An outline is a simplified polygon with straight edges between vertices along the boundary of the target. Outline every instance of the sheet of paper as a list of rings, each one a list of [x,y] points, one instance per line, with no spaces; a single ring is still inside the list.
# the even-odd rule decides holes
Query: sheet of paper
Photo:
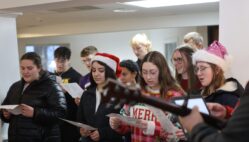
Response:
[[[90,131],[96,130],[98,129],[91,126],[81,123],[73,121],[72,121],[65,119],[59,118],[62,120],[70,124],[80,128],[83,128]]]
[[[106,116],[111,117],[117,117],[118,118],[123,122],[129,125],[134,126],[139,128],[143,128],[142,127],[140,124],[142,123],[138,123],[139,120],[135,118],[125,116],[115,113],[111,113]]]
[[[74,98],[79,97],[80,98],[84,91],[83,90],[77,83],[64,83],[66,84],[61,84],[64,90],[65,90]]]
[[[2,105],[1,104],[0,109],[5,109],[11,113],[15,115],[17,115],[21,114],[21,110],[19,105]]]
[[[180,130],[173,124],[168,116],[170,115],[166,115],[165,112],[160,109],[157,108],[146,104],[146,105],[153,113],[157,118],[160,123],[162,128],[166,131],[173,134],[172,136],[169,136],[169,140],[170,142],[174,142],[178,141],[178,139],[176,135],[176,131]]]

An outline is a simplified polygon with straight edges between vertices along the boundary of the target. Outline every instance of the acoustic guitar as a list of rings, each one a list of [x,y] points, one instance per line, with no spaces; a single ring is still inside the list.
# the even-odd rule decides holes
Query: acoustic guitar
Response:
[[[191,109],[187,108],[187,96],[184,103],[182,106],[180,106],[166,101],[162,99],[151,96],[145,95],[141,92],[141,88],[137,87],[129,87],[122,84],[119,81],[111,79],[109,79],[103,88],[102,94],[101,92],[102,97],[101,101],[107,104],[107,107],[113,106],[114,103],[116,109],[120,109],[124,104],[134,105],[138,103],[144,103],[161,109],[172,113],[180,116],[184,116],[188,115],[191,111]],[[225,127],[226,123],[225,121],[217,118],[213,116],[207,114],[201,113],[202,116],[205,122],[211,126],[215,127],[216,128],[221,129]]]

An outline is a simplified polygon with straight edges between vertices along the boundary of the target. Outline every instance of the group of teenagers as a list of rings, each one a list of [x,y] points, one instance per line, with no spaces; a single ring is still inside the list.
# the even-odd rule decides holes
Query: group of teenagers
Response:
[[[157,51],[151,51],[152,45],[146,35],[142,33],[136,34],[131,41],[131,46],[134,53],[139,59],[135,62],[129,59],[121,61],[118,57],[112,54],[98,52],[97,48],[93,46],[85,47],[81,52],[81,58],[83,62],[89,70],[88,74],[82,76],[74,69],[70,65],[71,50],[66,47],[60,47],[55,50],[54,54],[56,66],[56,70],[53,74],[42,69],[42,62],[40,56],[34,52],[25,53],[20,59],[20,70],[22,78],[11,86],[2,104],[3,105],[19,104],[21,113],[17,115],[11,113],[7,110],[1,109],[1,119],[5,122],[9,123],[8,142],[90,142],[94,141],[107,142],[174,142],[178,141],[183,142],[220,142],[249,141],[249,137],[246,137],[246,133],[249,132],[249,109],[248,86],[245,91],[243,87],[235,78],[224,78],[229,69],[231,58],[226,49],[220,42],[215,41],[207,47],[203,47],[203,39],[197,32],[192,32],[184,36],[184,44],[176,48],[173,53],[171,62],[174,67],[174,72],[170,67],[163,54]],[[119,80],[123,85],[131,87],[139,86],[141,90],[142,95],[148,95],[169,102],[176,97],[185,97],[189,95],[198,95],[204,99],[212,116],[228,121],[226,127],[218,130],[206,124],[198,111],[198,107],[194,107],[192,111],[189,115],[182,117],[177,117],[173,114],[164,110],[165,116],[170,119],[177,130],[173,133],[164,128],[151,107],[146,104],[138,102],[134,105],[125,104],[121,109],[116,109],[114,104],[109,104],[109,108],[101,100],[103,99],[101,94],[108,78]],[[74,98],[61,87],[61,83],[72,83],[77,82],[84,90],[81,98]],[[137,126],[127,124],[118,117],[106,117],[111,113],[117,113],[127,117],[137,118]],[[91,130],[82,128],[78,128],[61,120],[61,118],[86,124],[97,129]]]

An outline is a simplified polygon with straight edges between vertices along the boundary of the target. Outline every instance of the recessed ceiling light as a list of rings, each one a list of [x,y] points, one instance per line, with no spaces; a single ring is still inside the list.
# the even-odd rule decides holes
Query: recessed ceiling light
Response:
[[[128,9],[117,9],[113,10],[113,12],[120,13],[129,13],[136,12],[138,10]]]
[[[219,2],[219,0],[141,0],[143,1],[139,0],[141,1],[136,1],[121,3],[123,4],[137,6],[147,8],[160,7],[173,6],[182,5],[197,4],[206,3]]]

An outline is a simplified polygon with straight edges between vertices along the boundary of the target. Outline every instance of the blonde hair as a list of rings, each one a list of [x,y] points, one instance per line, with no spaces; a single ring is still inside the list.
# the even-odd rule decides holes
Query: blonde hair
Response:
[[[195,45],[195,46],[199,48],[203,48],[203,38],[199,33],[195,32],[189,32],[191,33],[187,33],[184,37],[183,41],[185,42],[183,43],[190,44],[188,43],[192,41]]]
[[[136,46],[142,45],[148,48],[146,49],[149,51],[151,51],[151,47],[152,45],[151,41],[150,41],[145,33],[139,33],[134,36],[133,37],[131,41],[131,46],[133,46],[131,47]]]

